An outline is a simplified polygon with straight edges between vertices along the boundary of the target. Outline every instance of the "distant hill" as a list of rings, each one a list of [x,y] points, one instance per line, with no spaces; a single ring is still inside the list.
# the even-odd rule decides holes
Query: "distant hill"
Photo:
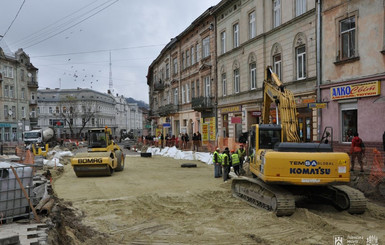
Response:
[[[143,108],[149,109],[149,106],[146,102],[142,101],[138,101],[130,97],[128,98],[126,98],[127,103],[137,103],[139,107],[145,107]]]

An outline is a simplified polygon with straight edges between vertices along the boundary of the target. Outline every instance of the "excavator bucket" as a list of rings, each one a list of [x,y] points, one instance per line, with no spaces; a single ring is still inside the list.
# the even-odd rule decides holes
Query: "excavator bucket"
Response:
[[[114,158],[111,158],[111,154],[108,152],[91,152],[87,153],[79,153],[74,156],[71,161],[71,164],[77,177],[98,176],[111,176],[113,172],[114,166]]]

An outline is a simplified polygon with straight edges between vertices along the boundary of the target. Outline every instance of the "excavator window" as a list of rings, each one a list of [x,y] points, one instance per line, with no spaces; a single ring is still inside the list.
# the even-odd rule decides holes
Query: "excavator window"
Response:
[[[276,143],[282,142],[281,141],[281,130],[267,129],[260,129],[259,136],[259,148],[262,149],[273,149]]]

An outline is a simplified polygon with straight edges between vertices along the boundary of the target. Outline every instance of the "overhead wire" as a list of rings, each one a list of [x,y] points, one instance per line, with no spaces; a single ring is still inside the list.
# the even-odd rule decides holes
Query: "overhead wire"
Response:
[[[35,56],[31,56],[31,58],[36,58],[47,57],[58,56],[75,55],[93,53],[105,52],[114,51],[125,50],[132,49],[145,48],[152,47],[163,46],[166,44],[154,44],[156,45],[151,45],[137,46],[121,48],[107,49],[100,50],[86,51],[75,52],[67,53],[52,54]]]
[[[19,9],[16,15],[8,28],[4,34],[4,36],[3,34],[0,38],[0,41],[3,39],[10,29],[17,18],[23,6],[24,6],[25,0],[23,0],[23,1],[20,7],[19,8]]]
[[[66,23],[64,23],[58,26],[54,26],[58,23],[85,9],[99,1],[100,0],[96,0],[98,1],[92,2],[71,13],[61,18],[49,25],[48,25],[37,31],[32,34],[29,34],[28,36],[18,40],[14,43],[15,46],[19,46],[20,43],[21,44],[27,44],[32,41],[37,39],[41,36],[43,35],[47,35],[51,32],[55,31],[59,28]],[[108,2],[104,2],[103,4],[96,6],[99,7],[107,3]],[[91,10],[83,14],[86,14],[94,10],[95,8]],[[50,28],[51,26],[53,30],[46,30]],[[24,45],[20,45],[21,47],[22,46]]]
[[[87,17],[64,29],[50,36],[23,48],[26,49],[35,46],[49,39],[62,33],[67,30],[68,30],[77,25],[85,21],[99,13],[109,7],[118,2],[120,0],[115,0],[115,1],[105,7],[104,7],[91,15]]]

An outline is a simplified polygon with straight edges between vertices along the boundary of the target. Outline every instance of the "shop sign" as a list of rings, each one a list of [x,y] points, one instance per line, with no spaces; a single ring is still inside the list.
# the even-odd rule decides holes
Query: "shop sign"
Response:
[[[374,96],[381,94],[380,93],[380,82],[378,81],[374,81],[370,82],[362,83],[335,87],[331,88],[331,96],[332,100],[363,97]]]
[[[314,103],[315,102],[315,98],[309,98],[307,99],[302,99],[302,103],[305,104]]]
[[[170,123],[163,123],[163,127],[166,128],[167,128],[171,127]]]
[[[209,124],[207,123],[203,123],[202,126],[202,145],[206,145],[205,146],[208,144],[209,138]]]
[[[7,127],[11,127],[11,124],[7,123],[0,123],[0,127],[5,127],[3,128]]]
[[[252,110],[251,115],[255,117],[259,117],[263,114],[262,113],[261,111],[253,111]]]
[[[328,107],[327,106],[327,104],[325,103],[309,103],[308,106],[308,108],[320,109]]]
[[[242,122],[241,117],[231,117],[231,123],[234,124],[240,124]]]
[[[222,108],[221,110],[221,114],[224,114],[234,112],[238,112],[242,110],[241,106],[233,106],[231,107]]]
[[[151,128],[151,125],[146,124],[145,127],[146,128]]]

